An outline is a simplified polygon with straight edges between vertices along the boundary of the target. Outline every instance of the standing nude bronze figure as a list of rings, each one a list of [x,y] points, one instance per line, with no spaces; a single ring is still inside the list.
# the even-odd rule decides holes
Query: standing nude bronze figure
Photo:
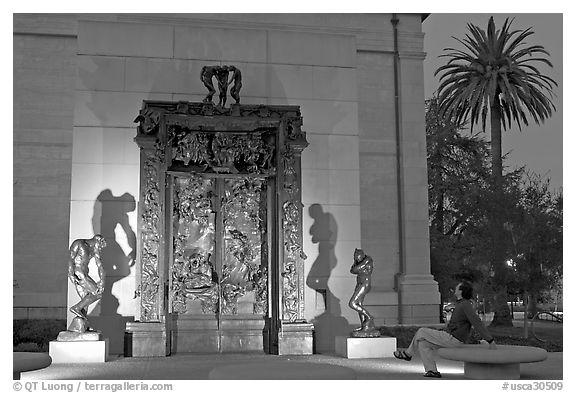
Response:
[[[218,106],[223,107],[225,106],[227,98],[228,86],[229,82],[228,81],[228,77],[229,73],[228,66],[225,65],[220,67],[216,71],[216,75],[219,91],[219,101]]]
[[[230,93],[231,97],[235,100],[236,104],[240,104],[240,98],[239,93],[242,86],[242,78],[240,70],[237,67],[233,66],[229,66],[228,68],[229,72],[232,72],[232,75],[230,79],[229,84],[233,82],[235,82],[230,90]]]
[[[208,90],[208,94],[203,100],[204,103],[212,103],[216,90],[213,83],[213,78],[216,77],[219,91],[219,102],[217,106],[224,109],[227,99],[228,87],[232,82],[234,83],[230,91],[231,97],[235,99],[236,104],[240,104],[240,97],[239,93],[242,86],[242,77],[241,72],[236,66],[221,65],[223,66],[216,65],[212,66],[203,66],[200,75],[200,79],[204,85]],[[231,72],[232,74],[228,80],[228,78]]]
[[[366,295],[371,289],[371,276],[373,269],[373,261],[371,257],[365,254],[362,249],[355,249],[354,254],[354,260],[350,270],[351,273],[357,275],[357,283],[353,294],[349,302],[349,306],[354,310],[358,312],[360,318],[361,326],[353,331],[351,335],[354,337],[379,337],[380,333],[375,327],[373,317],[363,305],[364,299]]]
[[[214,87],[212,79],[217,73],[220,67],[218,66],[204,66],[201,71],[200,78],[202,82],[208,90],[208,95],[204,98],[203,103],[212,103],[212,98],[216,91]]]
[[[100,255],[102,249],[106,246],[106,242],[103,236],[98,234],[90,239],[78,239],[73,242],[70,247],[70,256],[68,264],[68,277],[75,286],[77,292],[80,297],[80,301],[76,304],[70,307],[70,311],[78,317],[87,320],[87,314],[88,306],[102,298],[102,294],[104,290],[105,279],[105,275]],[[99,282],[97,283],[89,276],[89,261],[94,258],[98,270]]]

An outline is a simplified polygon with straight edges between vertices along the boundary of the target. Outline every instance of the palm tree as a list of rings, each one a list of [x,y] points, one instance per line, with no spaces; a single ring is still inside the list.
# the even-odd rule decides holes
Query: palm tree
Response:
[[[438,92],[442,114],[459,122],[470,121],[471,129],[480,121],[484,132],[488,115],[490,115],[491,157],[492,186],[497,201],[503,192],[502,147],[501,142],[502,129],[510,128],[513,120],[521,130],[522,124],[527,125],[529,115],[538,125],[551,115],[556,109],[552,101],[553,87],[558,84],[551,78],[541,73],[535,65],[542,63],[552,67],[551,62],[545,57],[550,55],[541,45],[528,45],[525,40],[534,33],[531,29],[510,31],[511,22],[507,17],[501,30],[496,30],[493,17],[489,18],[487,32],[468,22],[469,34],[462,40],[454,37],[465,49],[446,48],[441,56],[449,59],[447,63],[436,70],[435,75],[441,74]],[[506,303],[501,300],[506,298],[506,276],[505,271],[502,215],[498,206],[494,207],[492,221],[494,226],[493,251],[493,262],[499,288],[497,300],[502,306],[497,308],[492,324],[504,324],[511,325],[511,317]]]

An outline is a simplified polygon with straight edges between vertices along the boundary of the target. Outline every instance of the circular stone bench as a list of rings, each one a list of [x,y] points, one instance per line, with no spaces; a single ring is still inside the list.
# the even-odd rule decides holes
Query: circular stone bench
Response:
[[[538,362],[547,359],[547,351],[541,348],[525,346],[501,345],[497,345],[496,349],[492,350],[486,345],[478,344],[480,345],[464,345],[453,348],[441,348],[437,350],[439,356],[446,359],[460,361],[464,361],[464,373],[467,378],[476,379],[520,379],[520,363],[525,363]]]
[[[24,352],[13,352],[13,380],[19,380],[22,372],[31,371],[41,369],[50,366],[52,360],[50,356],[46,353]]]
[[[357,379],[355,372],[349,368],[341,366],[325,364],[314,364],[301,362],[285,361],[274,361],[270,362],[248,362],[244,364],[238,364],[216,367],[209,374],[209,380],[353,380]]]

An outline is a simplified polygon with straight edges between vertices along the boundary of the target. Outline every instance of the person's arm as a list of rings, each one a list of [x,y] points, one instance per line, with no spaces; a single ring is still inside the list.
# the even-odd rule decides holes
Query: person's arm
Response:
[[[74,260],[73,258],[69,258],[68,263],[68,277],[73,284],[77,284],[78,280],[75,274],[74,267]]]
[[[358,269],[361,273],[370,275],[372,273],[373,267],[373,261],[371,257],[370,256],[366,256],[363,261],[359,264]]]
[[[496,346],[493,337],[483,323],[477,314],[475,313],[471,303],[466,301],[463,305],[463,309],[466,316],[472,325],[478,332],[482,337],[485,340],[490,344],[491,348]]]
[[[103,265],[100,256],[100,254],[97,250],[94,257],[96,265],[97,265],[99,277],[99,281],[97,285],[98,287],[99,293],[103,293],[104,289],[105,281],[105,273]]]
[[[372,261],[371,257],[367,256],[364,259],[358,263],[356,263],[352,266],[358,271],[366,269],[372,262]]]
[[[70,250],[68,262],[68,277],[73,284],[77,284],[79,281],[75,273],[75,258],[78,252],[73,243],[70,249]]]
[[[355,260],[350,269],[350,273],[354,274],[358,274],[359,273],[358,270],[358,265],[356,261],[357,260]]]

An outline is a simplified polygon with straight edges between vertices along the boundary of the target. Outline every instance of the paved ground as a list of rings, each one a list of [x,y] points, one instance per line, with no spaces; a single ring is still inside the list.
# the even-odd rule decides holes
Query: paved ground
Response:
[[[347,367],[353,369],[358,380],[429,380],[422,377],[423,370],[421,361],[415,357],[410,363],[392,358],[370,359],[346,359],[333,355],[287,356],[281,356],[258,354],[214,354],[204,355],[178,354],[164,358],[130,358],[116,357],[105,363],[77,365],[65,364],[53,364],[46,369],[23,373],[21,380],[39,379],[46,380],[60,379],[71,380],[205,380],[209,378],[209,374],[214,368],[237,364],[246,365],[253,362],[256,368],[265,362],[268,367],[286,368],[287,363],[301,362],[308,365],[313,374],[314,365],[334,365]],[[541,363],[521,364],[521,379],[532,380],[563,380],[563,353],[549,353],[548,359]],[[438,368],[443,375],[443,380],[464,380],[463,363],[439,359]],[[266,374],[254,379],[267,379]],[[307,379],[315,379],[312,374]]]
[[[336,355],[281,356],[258,354],[177,354],[164,358],[126,358],[119,356],[112,356],[107,363],[91,364],[53,364],[46,369],[23,373],[20,379],[65,380],[207,380],[211,371],[215,368],[241,364],[245,366],[252,363],[256,369],[264,364],[273,371],[268,373],[278,375],[275,368],[282,370],[289,368],[299,370],[308,365],[310,372],[307,379],[314,379],[314,367],[331,365],[348,367],[354,371],[358,380],[430,380],[422,377],[423,371],[422,364],[416,356],[410,363],[392,358],[368,359],[345,359]],[[521,380],[563,380],[563,352],[549,353],[546,361],[521,365]],[[438,369],[443,375],[443,380],[464,380],[463,366],[461,362],[438,359]],[[555,327],[562,328],[562,324],[546,322],[536,322]],[[515,316],[514,326],[523,326],[521,318]],[[267,375],[262,374],[262,379],[266,379]]]

